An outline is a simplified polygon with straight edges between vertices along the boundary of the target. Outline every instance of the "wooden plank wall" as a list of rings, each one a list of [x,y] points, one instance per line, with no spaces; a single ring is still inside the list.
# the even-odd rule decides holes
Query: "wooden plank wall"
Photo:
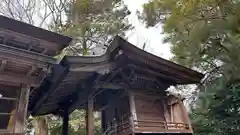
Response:
[[[164,115],[164,110],[163,106],[161,102],[161,100],[157,99],[159,100],[154,99],[146,98],[146,96],[135,95],[134,97],[135,101],[137,117],[137,120],[142,121],[140,120],[147,121],[166,121]]]
[[[179,132],[184,133],[191,133],[192,131],[189,118],[185,108],[181,100],[173,96],[167,97],[162,95],[154,94],[147,93],[143,91],[132,91],[135,106],[136,114],[135,129],[134,127],[135,132],[141,133],[142,132],[154,132],[158,133],[162,132],[175,133]],[[189,128],[189,129],[185,128],[186,124],[188,124]]]
[[[135,126],[134,130],[136,131],[134,132],[156,132],[164,130],[165,128],[164,122],[166,121],[164,113],[164,107],[161,100],[162,100],[160,96],[156,98],[156,97],[151,95],[145,94],[136,94],[136,93],[132,95],[134,95],[134,99],[136,112],[136,121],[134,122]]]

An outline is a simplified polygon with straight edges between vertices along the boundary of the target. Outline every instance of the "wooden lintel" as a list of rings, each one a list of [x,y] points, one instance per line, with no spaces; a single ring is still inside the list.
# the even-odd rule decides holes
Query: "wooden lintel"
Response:
[[[31,68],[27,73],[27,75],[28,77],[32,75],[33,73],[37,68],[35,66],[31,66]]]
[[[0,64],[0,72],[3,71],[4,71],[4,70],[7,65],[7,60],[2,60]]]
[[[136,96],[145,97],[143,98],[154,100],[159,99],[163,99],[164,97],[165,96],[158,93],[147,93],[146,91],[142,91],[140,92],[136,90],[132,90],[134,91],[131,91],[132,95]]]
[[[104,89],[109,89],[116,90],[123,89],[125,88],[121,86],[116,84],[111,83],[108,83],[100,85],[95,85],[94,88],[97,89],[103,88]],[[103,81],[103,83],[104,83],[104,82]]]
[[[33,77],[27,76],[23,74],[15,74],[7,72],[4,72],[0,74],[0,81],[13,83],[14,84],[26,84],[34,87],[39,86],[40,82],[41,79],[37,77]]]
[[[107,69],[114,67],[114,64],[112,63],[102,63],[104,64],[100,64],[89,66],[83,66],[85,67],[81,66],[80,66],[76,64],[77,65],[73,65],[70,67],[70,71],[75,72],[88,72],[99,71]]]

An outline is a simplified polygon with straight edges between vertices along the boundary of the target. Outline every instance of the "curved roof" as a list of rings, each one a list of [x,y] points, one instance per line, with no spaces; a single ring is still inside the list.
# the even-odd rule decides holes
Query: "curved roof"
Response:
[[[106,53],[101,56],[92,57],[80,56],[66,56],[59,65],[56,65],[51,76],[45,79],[45,81],[30,99],[29,110],[33,115],[39,115],[51,113],[60,114],[64,107],[68,107],[70,112],[84,104],[89,93],[94,93],[101,89],[124,89],[129,88],[140,89],[144,88],[151,89],[157,89],[160,91],[166,90],[170,85],[199,83],[203,76],[204,75],[195,71],[174,63],[161,58],[144,51],[134,46],[125,40],[118,36],[111,42],[111,43]]]
[[[48,54],[54,55],[52,56],[56,55],[56,52],[59,52],[68,45],[72,40],[72,38],[62,35],[43,29],[38,27],[12,19],[4,16],[0,15],[0,38],[7,38],[4,36],[9,36],[8,39],[9,40],[16,40],[10,44],[13,44],[17,42],[21,42],[21,49],[23,49],[22,43],[26,42],[30,42],[27,44],[30,44],[41,48],[52,49],[50,53]],[[29,48],[25,48],[29,50],[31,49]]]

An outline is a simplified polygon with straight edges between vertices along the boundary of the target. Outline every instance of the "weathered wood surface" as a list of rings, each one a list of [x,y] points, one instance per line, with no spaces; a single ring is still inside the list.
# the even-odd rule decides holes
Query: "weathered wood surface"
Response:
[[[137,121],[166,121],[165,119],[164,112],[164,108],[160,99],[157,100],[155,99],[144,98],[148,95],[144,96],[141,96],[137,95],[134,96],[135,100],[136,110],[137,117]],[[153,126],[157,123],[149,123],[148,122],[149,126]],[[140,124],[139,122],[138,124]],[[161,128],[160,126],[159,128]],[[164,128],[163,126],[162,128]]]
[[[24,128],[26,120],[27,114],[28,102],[30,90],[30,86],[25,84],[26,85],[22,85],[21,92],[19,100],[19,102],[16,115],[16,121],[15,128],[14,132],[17,133],[22,133],[24,132]]]
[[[10,45],[18,43],[20,44],[19,47],[23,49],[29,49],[29,50],[38,52],[40,48],[40,50],[46,48],[48,49],[47,54],[53,56],[54,56],[59,52],[70,43],[72,39],[69,37],[65,36],[39,28],[13,19],[2,16],[0,16],[0,37],[4,39],[3,40],[2,42],[9,43]],[[31,49],[28,48],[32,45]]]

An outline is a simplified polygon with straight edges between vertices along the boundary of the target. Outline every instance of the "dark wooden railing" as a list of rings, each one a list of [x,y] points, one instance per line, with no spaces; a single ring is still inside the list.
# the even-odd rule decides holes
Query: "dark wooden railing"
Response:
[[[135,120],[134,123],[134,127],[148,127],[159,128],[168,129],[175,130],[173,129],[181,130],[181,129],[185,130],[189,129],[189,125],[184,123],[172,122],[159,121],[143,120]]]
[[[165,131],[169,130],[174,131],[174,130],[181,131],[181,130],[184,131],[189,130],[189,125],[184,123],[174,122],[159,121],[145,120],[134,120],[132,119],[132,115],[125,115],[119,120],[118,121],[114,120],[112,122],[108,123],[108,127],[109,131],[108,132],[112,134],[110,135],[116,135],[119,133],[129,131],[134,131],[132,130],[136,128],[139,129],[143,128],[154,129],[158,129],[158,131],[162,129]]]

